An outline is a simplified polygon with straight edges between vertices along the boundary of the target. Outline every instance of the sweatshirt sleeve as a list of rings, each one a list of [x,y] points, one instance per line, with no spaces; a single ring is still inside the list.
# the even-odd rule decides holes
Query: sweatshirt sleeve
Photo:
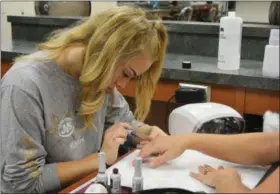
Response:
[[[6,86],[1,89],[1,144],[2,149],[1,152],[2,188],[2,192],[23,193],[43,193],[60,188],[60,182],[57,175],[56,164],[46,164],[45,158],[47,153],[43,145],[45,135],[43,107],[40,101],[39,95],[32,94],[14,86]]]
[[[120,122],[125,122],[129,123],[132,127],[132,130],[136,130],[136,129],[141,126],[145,124],[141,122],[136,120],[127,102],[123,96],[119,93],[117,89],[115,89],[113,93],[110,97],[108,101],[108,110],[106,116],[105,125],[105,129],[107,129],[112,125],[115,123]],[[127,149],[124,147],[134,147],[134,137],[130,135],[128,135],[127,140],[124,145],[121,145],[121,148]]]
[[[123,96],[121,95],[117,89],[114,89],[113,95],[110,96],[110,99],[108,103],[108,109],[106,117],[106,126],[108,127],[113,124],[119,122],[125,122],[129,123],[132,127],[133,131],[134,130],[144,124],[144,123],[141,122],[136,120],[127,102]]]

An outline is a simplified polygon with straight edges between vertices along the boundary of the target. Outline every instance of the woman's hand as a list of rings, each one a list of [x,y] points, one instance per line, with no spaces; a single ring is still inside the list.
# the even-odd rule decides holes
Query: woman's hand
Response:
[[[150,161],[148,165],[153,168],[157,167],[170,160],[174,159],[178,157],[184,152],[186,147],[185,144],[186,141],[184,136],[175,136],[159,135],[157,137],[146,144],[145,144],[140,152],[140,157],[145,158],[149,157],[153,155],[159,155]]]
[[[128,134],[127,129],[130,129],[131,127],[129,124],[125,123],[117,123],[119,124],[115,124],[108,129],[106,131],[104,137],[103,143],[100,151],[105,152],[106,156],[106,163],[109,165],[113,164],[116,160],[118,156],[118,152],[119,146],[125,142]]]
[[[236,170],[231,168],[225,169],[221,166],[217,169],[214,168],[208,165],[203,165],[205,166],[199,166],[199,173],[195,173],[191,172],[190,175],[191,176],[201,182],[211,187],[216,188],[220,186],[218,185],[222,185],[225,186],[225,184],[235,185],[236,186],[241,184],[241,180],[240,176]]]

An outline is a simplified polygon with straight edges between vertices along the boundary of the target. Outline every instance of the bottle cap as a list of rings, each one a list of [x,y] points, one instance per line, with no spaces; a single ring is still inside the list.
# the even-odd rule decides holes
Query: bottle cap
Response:
[[[275,45],[275,46],[279,45],[279,29],[271,29],[270,32],[269,45]]]
[[[118,174],[118,169],[116,168],[113,169],[113,174]]]
[[[228,11],[228,16],[231,17],[235,17],[236,13],[235,15],[235,12],[231,11],[229,13]]]
[[[106,169],[106,157],[104,152],[100,152],[98,155],[99,161],[99,171],[97,172],[101,173],[105,173]]]
[[[142,175],[142,158],[138,157],[135,159],[135,168],[134,177],[141,177]]]

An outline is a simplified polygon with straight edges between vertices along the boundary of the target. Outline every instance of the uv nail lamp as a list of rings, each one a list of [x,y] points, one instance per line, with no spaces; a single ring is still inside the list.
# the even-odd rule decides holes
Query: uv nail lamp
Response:
[[[245,128],[245,122],[242,116],[234,109],[226,105],[215,103],[209,102],[204,103],[198,103],[188,104],[177,108],[172,111],[169,117],[169,133],[172,135],[181,135],[189,133],[200,133],[223,134],[235,134],[243,132]]]

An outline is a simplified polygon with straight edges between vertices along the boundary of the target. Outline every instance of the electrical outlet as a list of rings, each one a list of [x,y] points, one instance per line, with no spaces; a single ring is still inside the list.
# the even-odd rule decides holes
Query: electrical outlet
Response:
[[[179,87],[180,89],[187,88],[197,88],[204,89],[206,93],[207,98],[207,102],[210,102],[211,98],[211,86],[203,85],[195,84],[179,83]]]

